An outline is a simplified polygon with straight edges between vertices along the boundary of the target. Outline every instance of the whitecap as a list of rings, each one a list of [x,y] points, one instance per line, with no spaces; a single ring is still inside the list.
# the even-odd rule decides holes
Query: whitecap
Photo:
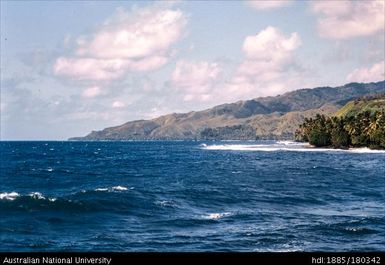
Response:
[[[128,190],[128,188],[123,186],[112,186],[114,187],[106,188],[97,188],[93,191],[109,192],[120,191],[124,191]]]
[[[175,205],[173,201],[166,200],[162,200],[160,201],[156,201],[155,204],[158,205],[162,206],[163,207],[168,207],[173,206]]]
[[[38,199],[45,199],[45,197],[41,194],[43,193],[37,192],[32,192],[27,195],[31,197],[31,198]]]
[[[202,218],[205,219],[215,220],[223,218],[231,215],[231,213],[227,212],[223,212],[225,213],[210,213],[206,215],[203,215]]]
[[[225,144],[223,145],[211,145],[203,147],[201,149],[210,150],[217,150],[240,151],[250,151],[273,152],[277,151],[300,152],[322,152],[345,153],[374,153],[376,154],[385,153],[385,150],[372,150],[368,148],[359,148],[343,149],[321,148],[317,148],[313,147],[308,144],[303,144],[296,146],[295,144],[292,146],[288,146],[280,147],[276,145],[237,145]]]
[[[224,150],[243,151],[277,151],[282,149],[284,148],[270,147],[266,146],[268,145],[263,145],[263,147],[260,145],[230,145],[224,144],[226,145],[210,145],[203,148],[203,149],[210,150]]]
[[[20,196],[20,194],[16,192],[12,192],[8,193],[7,192],[3,193],[0,193],[0,199],[11,200],[11,201],[16,199],[16,198]]]
[[[277,141],[276,143],[280,145],[291,146],[298,146],[309,145],[306,143],[302,142],[298,142],[286,140],[281,140],[283,141]]]
[[[108,191],[108,188],[98,188],[93,191]]]
[[[129,189],[123,186],[115,186],[111,188],[113,189],[111,190],[113,190],[116,191],[114,190],[119,191],[124,191]]]
[[[48,200],[51,202],[54,202],[58,199],[56,198],[49,198]]]
[[[385,153],[385,150],[373,150],[366,147],[362,148],[352,148],[348,150],[352,152],[355,153]]]

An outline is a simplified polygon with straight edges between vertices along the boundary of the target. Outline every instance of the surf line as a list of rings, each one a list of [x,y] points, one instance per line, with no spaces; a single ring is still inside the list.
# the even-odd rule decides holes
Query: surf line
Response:
[[[2,264],[105,264],[109,265],[111,263],[112,259],[112,258],[101,257],[95,258],[89,257],[91,258],[83,257],[65,257],[67,258],[59,257],[41,257],[43,258],[35,257],[25,257],[21,258],[17,257],[5,257],[3,260]]]

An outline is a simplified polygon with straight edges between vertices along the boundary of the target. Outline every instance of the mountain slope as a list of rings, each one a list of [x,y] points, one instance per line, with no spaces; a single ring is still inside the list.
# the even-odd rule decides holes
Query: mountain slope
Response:
[[[101,131],[94,131],[84,137],[76,137],[69,140],[165,140],[188,139],[254,139],[258,138],[275,139],[292,138],[298,125],[302,123],[305,117],[310,117],[317,113],[329,115],[334,113],[349,101],[362,96],[381,93],[385,93],[385,81],[365,84],[353,83],[338,87],[323,87],[311,89],[302,89],[290,92],[274,97],[259,98],[228,104],[223,104],[206,110],[179,114],[175,113],[163,116],[150,120],[141,120],[129,122],[119,126],[107,128]]]
[[[372,112],[383,110],[385,109],[385,94],[380,94],[382,95],[377,95],[373,97],[366,97],[362,98],[352,101],[349,102],[338,111],[338,112],[334,115],[339,117],[348,116],[354,116],[361,112],[369,111]]]

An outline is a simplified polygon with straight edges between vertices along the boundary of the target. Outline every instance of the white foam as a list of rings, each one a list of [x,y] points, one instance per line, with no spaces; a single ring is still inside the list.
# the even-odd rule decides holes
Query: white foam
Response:
[[[172,206],[173,206],[175,205],[173,201],[166,200],[162,200],[161,201],[157,201],[154,203],[163,207]]]
[[[352,148],[348,150],[352,152],[355,153],[385,153],[385,150],[373,150],[366,147],[364,148]]]
[[[98,188],[96,189],[94,190],[96,191],[108,191],[108,188]]]
[[[306,143],[302,142],[298,142],[286,140],[282,141],[277,141],[278,146],[279,145],[291,146],[295,145],[293,146],[298,146],[309,145]]]
[[[359,148],[343,149],[321,148],[314,148],[307,144],[301,144],[300,147],[295,144],[292,146],[284,146],[280,147],[276,145],[236,145],[226,144],[224,145],[211,145],[203,147],[201,149],[210,150],[220,150],[243,151],[253,151],[270,152],[279,151],[302,152],[324,152],[347,153],[384,153],[385,155],[385,150],[372,150],[368,148]]]
[[[231,213],[227,212],[223,212],[225,213],[212,213],[202,216],[203,219],[207,219],[214,220],[220,219],[231,215]]]
[[[19,193],[15,192],[12,192],[8,193],[0,193],[0,199],[10,200],[12,201],[16,199],[16,198],[21,196]],[[27,195],[27,196],[32,197],[30,198],[41,200],[45,200],[46,198],[41,194],[43,193],[37,192],[32,192]],[[57,200],[57,198],[48,198],[49,201],[53,202]]]
[[[30,193],[27,195],[35,199],[45,199],[45,197],[41,194],[43,193],[37,192],[34,192]]]
[[[123,191],[128,190],[128,188],[121,186],[115,186],[111,188],[113,189],[111,190]]]
[[[12,201],[16,199],[16,198],[20,196],[20,194],[16,192],[12,192],[8,193],[4,192],[6,193],[0,193],[0,199],[10,200]]]
[[[106,191],[110,192],[117,191],[124,191],[128,190],[128,188],[123,186],[112,186],[114,187],[106,188],[97,188],[93,191],[100,191],[104,192]]]
[[[261,146],[261,145],[236,145],[226,144],[224,145],[211,145],[203,147],[203,149],[210,150],[227,150],[246,151],[265,151],[263,150],[270,151],[275,151],[279,149],[280,148],[262,147]],[[267,145],[262,145],[264,146],[266,146]]]

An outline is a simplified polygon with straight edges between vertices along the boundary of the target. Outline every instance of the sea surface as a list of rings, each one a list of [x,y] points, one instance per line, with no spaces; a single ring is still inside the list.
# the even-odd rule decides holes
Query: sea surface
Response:
[[[385,251],[385,152],[365,149],[343,150],[314,149],[307,146],[286,141],[218,142],[174,141],[60,142],[4,142],[0,143],[0,251],[141,251],[172,252],[251,251],[264,252],[309,251]]]

